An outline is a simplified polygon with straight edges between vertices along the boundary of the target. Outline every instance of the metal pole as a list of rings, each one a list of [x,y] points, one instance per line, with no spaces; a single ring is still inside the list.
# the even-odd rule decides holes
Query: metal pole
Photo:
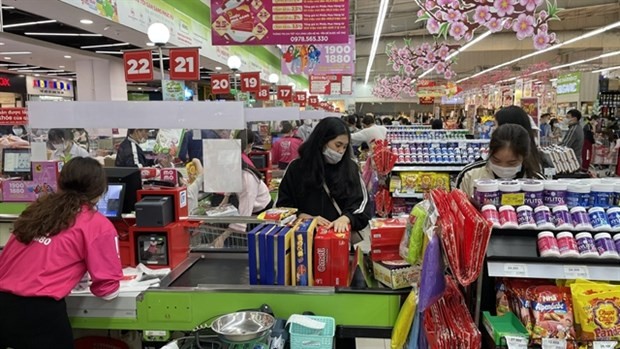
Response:
[[[239,89],[237,89],[237,69],[233,69],[233,88],[234,88],[236,93],[235,94],[235,101],[238,101],[239,99]]]
[[[161,82],[162,94],[163,92],[165,76],[163,61],[163,53],[162,46],[160,45],[158,46],[159,56],[159,64],[161,76]]]

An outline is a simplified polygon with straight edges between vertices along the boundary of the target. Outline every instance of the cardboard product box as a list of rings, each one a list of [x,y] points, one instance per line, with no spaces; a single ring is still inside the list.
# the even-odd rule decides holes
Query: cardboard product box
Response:
[[[371,247],[382,246],[390,246],[399,245],[407,225],[407,220],[406,216],[401,218],[378,218],[372,219],[370,223],[371,229]]]
[[[371,261],[397,261],[402,259],[399,253],[399,245],[391,245],[389,246],[373,246],[371,249]]]
[[[268,224],[260,224],[255,228],[248,233],[248,248],[249,270],[249,277],[251,285],[258,285],[259,283],[260,270],[259,251],[259,245],[258,233],[262,231]]]
[[[409,287],[411,286],[419,280],[422,267],[410,265],[402,260],[397,261],[381,262],[373,261],[373,270],[375,279],[391,289],[399,289]]]
[[[6,202],[32,202],[36,200],[38,196],[35,192],[36,184],[32,181],[11,180],[13,181],[2,181],[2,200]]]
[[[291,265],[294,269],[293,273],[292,282],[293,286],[313,286],[313,248],[314,232],[317,224],[316,219],[299,219],[296,224],[293,236],[293,251]]]
[[[160,180],[176,184],[178,183],[178,173],[176,169],[172,168],[164,168],[160,170]]]
[[[340,233],[335,233],[332,229],[328,229],[324,227],[318,227],[314,239],[314,285],[319,286],[348,286],[349,272],[349,254],[350,232]]]
[[[269,225],[257,234],[259,242],[259,284],[264,285],[273,285],[273,275],[274,271],[273,264],[273,244],[269,246],[267,237],[271,234],[280,230],[280,227],[276,225]]]
[[[280,231],[275,237],[275,253],[274,260],[276,264],[276,284],[286,286],[291,285],[291,247],[293,231],[290,227],[286,226],[280,230]]]

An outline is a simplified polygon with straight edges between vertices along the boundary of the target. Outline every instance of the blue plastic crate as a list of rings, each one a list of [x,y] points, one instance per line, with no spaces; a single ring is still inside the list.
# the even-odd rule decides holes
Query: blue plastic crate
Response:
[[[291,349],[302,349],[306,348],[321,349],[332,349],[333,345],[333,339],[335,332],[335,319],[330,317],[312,316],[308,316],[308,318],[325,323],[325,327],[321,330],[315,330],[295,323],[291,323],[290,330],[289,328]]]

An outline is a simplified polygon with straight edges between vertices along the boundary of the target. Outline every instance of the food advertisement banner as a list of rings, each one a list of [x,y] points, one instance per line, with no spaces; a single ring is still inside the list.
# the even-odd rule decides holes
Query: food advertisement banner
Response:
[[[282,74],[288,75],[295,74],[297,75],[302,74],[309,75],[342,74],[353,75],[355,67],[355,37],[350,34],[348,43],[344,44],[326,44],[328,45],[316,44],[282,45],[281,68]]]
[[[420,81],[417,85],[417,89],[416,93],[419,98],[426,97],[435,97],[450,96],[454,95],[459,92],[456,84],[452,82],[448,82],[445,84],[437,84],[432,81]]]
[[[539,124],[539,101],[537,97],[532,97],[534,98],[522,98],[520,101],[521,106],[527,113],[527,114],[531,116],[534,121],[535,124],[538,128]]]
[[[349,0],[343,0],[248,0],[211,0],[212,39],[213,45],[254,45],[340,43],[347,43],[349,32]]]

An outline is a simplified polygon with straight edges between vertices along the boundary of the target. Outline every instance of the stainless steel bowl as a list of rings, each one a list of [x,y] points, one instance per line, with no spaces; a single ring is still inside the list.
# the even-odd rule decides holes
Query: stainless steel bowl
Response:
[[[211,329],[225,339],[232,342],[244,342],[262,338],[275,325],[275,318],[269,314],[255,311],[246,311],[242,312],[238,312],[225,315],[218,318],[211,324]]]

